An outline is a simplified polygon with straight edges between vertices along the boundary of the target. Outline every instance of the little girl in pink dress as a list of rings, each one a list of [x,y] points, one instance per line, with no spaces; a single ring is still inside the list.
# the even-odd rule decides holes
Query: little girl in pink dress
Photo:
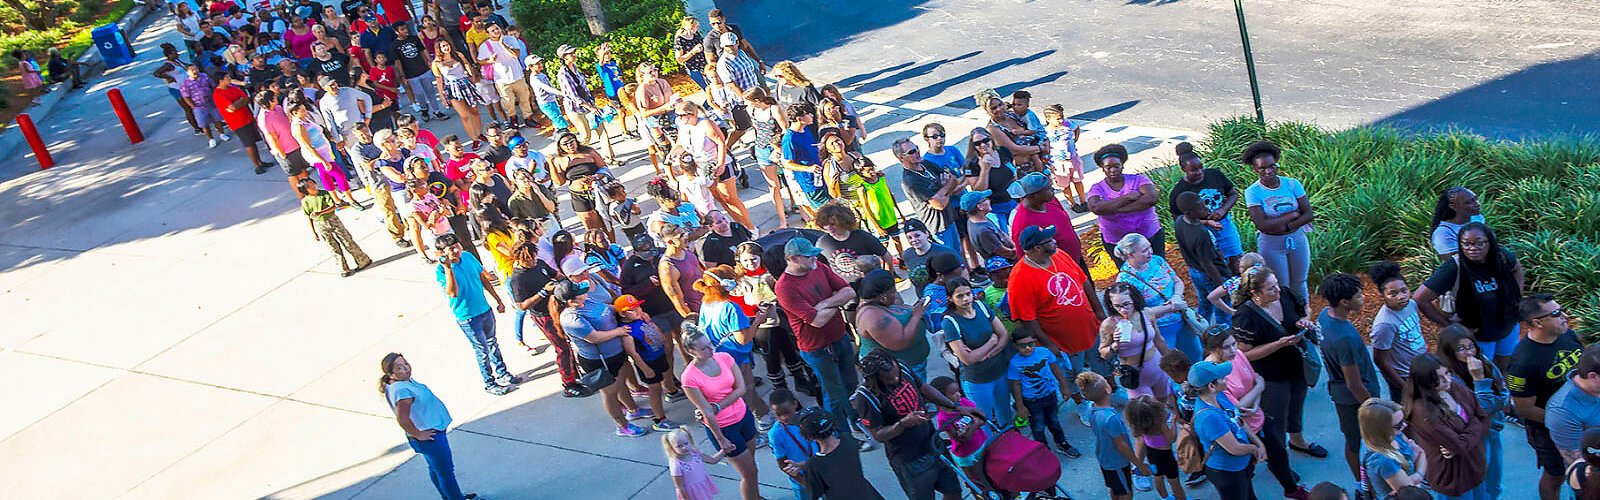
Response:
[[[719,491],[713,480],[705,468],[705,464],[719,463],[725,454],[721,451],[708,456],[701,454],[690,435],[684,428],[680,427],[663,435],[662,443],[669,461],[669,468],[679,500],[712,500]]]

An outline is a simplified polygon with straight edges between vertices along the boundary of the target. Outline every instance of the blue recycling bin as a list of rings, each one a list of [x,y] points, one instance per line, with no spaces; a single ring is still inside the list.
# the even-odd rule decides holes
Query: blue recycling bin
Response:
[[[117,24],[111,23],[93,29],[91,33],[92,41],[98,49],[103,61],[108,69],[131,63],[135,57],[135,53],[131,45],[125,38]]]

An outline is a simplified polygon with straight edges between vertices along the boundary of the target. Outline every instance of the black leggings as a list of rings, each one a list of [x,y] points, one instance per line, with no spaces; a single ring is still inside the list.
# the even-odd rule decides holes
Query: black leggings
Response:
[[[1287,448],[1287,433],[1301,433],[1301,423],[1306,395],[1308,388],[1305,383],[1298,381],[1274,382],[1268,381],[1261,396],[1260,406],[1266,417],[1261,436],[1267,452],[1269,469],[1287,492],[1299,485],[1297,476],[1290,466]]]
[[[1281,424],[1277,423],[1275,418],[1268,416],[1265,420],[1260,437],[1265,448],[1268,468],[1285,492],[1294,491],[1299,485],[1299,476],[1291,467],[1290,458],[1286,444],[1286,436],[1281,430]],[[1276,427],[1280,429],[1275,433],[1268,431]]]
[[[1253,490],[1252,479],[1254,475],[1255,464],[1253,460],[1250,464],[1240,471],[1224,471],[1208,467],[1204,469],[1205,476],[1212,484],[1217,491],[1218,497],[1223,500],[1256,500],[1257,496]]]
[[[788,387],[784,371],[795,378],[796,383],[802,386],[813,382],[806,365],[798,354],[798,348],[789,323],[780,310],[777,327],[757,328],[756,341],[765,344],[764,358],[768,380],[776,387]]]

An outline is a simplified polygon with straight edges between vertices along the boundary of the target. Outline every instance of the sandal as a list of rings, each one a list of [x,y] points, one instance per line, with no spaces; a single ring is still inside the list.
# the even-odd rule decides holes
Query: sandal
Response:
[[[1308,455],[1317,458],[1326,458],[1329,454],[1327,450],[1320,445],[1315,443],[1310,443],[1305,447],[1297,446],[1291,442],[1287,445],[1291,449]]]

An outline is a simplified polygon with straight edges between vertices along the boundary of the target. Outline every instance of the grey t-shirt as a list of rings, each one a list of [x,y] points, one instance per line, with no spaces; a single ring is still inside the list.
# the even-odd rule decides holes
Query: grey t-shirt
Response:
[[[1004,247],[1010,244],[1008,236],[1001,231],[996,223],[991,220],[986,219],[980,222],[970,220],[966,221],[969,236],[974,246],[985,261],[995,256],[1003,256],[1009,259],[1014,258],[1015,250],[1007,251]]]
[[[1327,310],[1323,310],[1319,316],[1318,323],[1323,332],[1322,351],[1327,365],[1328,379],[1327,387],[1331,398],[1336,404],[1353,405],[1361,403],[1355,397],[1346,383],[1345,376],[1341,367],[1348,366],[1356,366],[1360,377],[1360,381],[1370,396],[1380,395],[1375,365],[1358,331],[1351,322],[1333,317]]]
[[[944,246],[934,242],[930,247],[928,252],[920,254],[913,248],[907,248],[900,254],[901,261],[908,273],[914,271],[919,267],[925,266],[927,262],[933,255],[941,253],[947,253],[953,255],[957,255],[955,252]],[[923,293],[923,287],[914,285],[913,290],[920,299]]]
[[[1559,450],[1581,450],[1581,436],[1589,429],[1600,427],[1600,397],[1589,395],[1571,382],[1569,377],[1568,382],[1547,401],[1545,409],[1545,423],[1549,430],[1551,438]]]
[[[1382,306],[1374,317],[1371,335],[1371,346],[1374,351],[1389,351],[1387,363],[1403,380],[1408,379],[1410,367],[1413,359],[1426,350],[1426,342],[1423,336],[1416,301],[1410,301],[1405,308],[1397,312]]]

